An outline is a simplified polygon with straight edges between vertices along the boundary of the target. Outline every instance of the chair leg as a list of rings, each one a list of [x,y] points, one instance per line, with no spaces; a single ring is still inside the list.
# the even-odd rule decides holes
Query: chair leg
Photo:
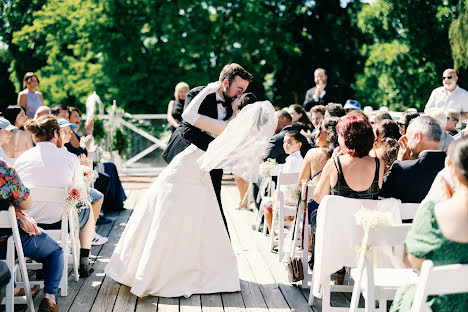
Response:
[[[62,247],[64,251],[64,264],[63,271],[60,283],[60,295],[64,297],[67,296],[68,284],[68,240],[63,238],[62,243]]]
[[[270,250],[273,250],[274,246],[275,229],[277,220],[276,214],[277,216],[277,207],[276,203],[274,204],[272,208],[272,221],[270,235]],[[267,227],[266,222],[265,220],[264,228],[265,227]]]
[[[14,292],[15,270],[15,254],[14,250],[13,237],[10,237],[8,240],[7,247],[7,251],[6,262],[11,274],[11,278],[6,288],[6,295],[5,299],[6,303],[5,312],[13,312],[14,310]]]

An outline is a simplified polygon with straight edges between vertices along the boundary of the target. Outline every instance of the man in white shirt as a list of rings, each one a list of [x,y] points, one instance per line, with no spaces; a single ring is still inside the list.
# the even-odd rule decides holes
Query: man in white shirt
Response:
[[[2,146],[2,145],[7,143],[10,141],[11,135],[11,131],[16,129],[18,128],[10,124],[10,122],[6,119],[2,117],[0,117],[0,160],[7,161],[7,156]]]
[[[446,69],[443,74],[442,78],[443,86],[433,90],[429,99],[426,105],[425,109],[436,107],[444,109],[444,110],[450,108],[454,109],[461,113],[461,119],[468,119],[468,92],[464,89],[460,88],[457,84],[458,78],[456,71],[453,69]]]

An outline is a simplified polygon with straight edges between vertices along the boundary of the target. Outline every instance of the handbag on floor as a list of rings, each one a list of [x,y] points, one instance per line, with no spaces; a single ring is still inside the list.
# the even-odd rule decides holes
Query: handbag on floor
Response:
[[[290,256],[287,262],[287,266],[288,278],[289,282],[296,282],[300,281],[304,279],[303,264],[301,258],[295,258],[295,251],[297,239],[296,240],[293,232],[292,239],[292,243]],[[307,193],[304,202],[305,203],[303,221],[303,229],[301,235],[301,241],[305,240],[304,239],[304,232],[305,224],[307,213]],[[302,202],[299,198],[296,210],[296,215],[293,229],[294,231],[297,223],[299,209]]]

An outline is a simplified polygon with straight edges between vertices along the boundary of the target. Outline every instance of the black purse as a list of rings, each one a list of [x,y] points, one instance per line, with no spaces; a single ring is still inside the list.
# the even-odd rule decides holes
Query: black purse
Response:
[[[288,260],[287,265],[288,278],[289,282],[298,282],[304,279],[304,276],[302,259],[293,257],[290,256]],[[305,224],[307,213],[307,191],[304,202],[305,208],[304,206],[303,227],[301,238],[301,243],[304,239],[304,232]],[[297,222],[298,217],[298,212],[302,201],[299,199],[296,210],[296,216],[293,229],[295,229]],[[293,233],[292,242],[292,254],[294,255],[295,244],[294,237]]]

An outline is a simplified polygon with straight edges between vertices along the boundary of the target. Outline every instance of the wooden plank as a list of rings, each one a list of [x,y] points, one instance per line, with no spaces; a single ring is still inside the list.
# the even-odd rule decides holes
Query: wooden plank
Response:
[[[201,295],[201,301],[202,311],[205,312],[223,312],[223,305],[222,301],[221,296],[220,294],[203,294],[205,295]]]
[[[191,297],[187,298],[181,297],[179,302],[180,308],[180,312],[200,312],[202,311],[201,304],[201,296],[199,295],[192,295]]]
[[[109,240],[107,244],[103,245],[102,249],[98,256],[94,266],[95,271],[90,276],[84,280],[83,285],[80,289],[69,311],[74,311],[79,312],[91,310],[96,297],[102,285],[104,277],[104,269],[114,250],[115,246],[119,239],[131,214],[131,210],[125,210],[120,213],[109,236]]]
[[[181,297],[180,300],[180,312],[200,312],[202,311],[201,306],[201,296],[199,295],[192,295],[191,297],[187,298]]]
[[[247,312],[263,312],[269,309],[268,308],[265,302],[261,293],[259,285],[255,281],[249,265],[245,256],[241,254],[237,258],[239,270],[241,290],[242,297],[246,308]]]
[[[134,312],[137,300],[137,297],[130,292],[130,288],[128,286],[122,285],[121,285],[113,310],[113,312]]]
[[[224,309],[224,312],[246,312],[246,311],[242,295],[239,291],[235,293],[222,293],[221,296],[222,301]]]
[[[135,312],[155,312],[157,311],[158,301],[159,297],[148,296],[143,298],[138,298],[137,304]]]
[[[160,297],[158,303],[158,312],[179,312],[179,298],[166,298]]]
[[[253,277],[260,287],[260,291],[266,304],[269,309],[273,309],[281,311],[291,311],[288,304],[276,283],[276,282],[263,259],[257,250],[260,246],[256,243],[254,246],[250,245],[244,245],[245,247],[244,254],[250,267]],[[234,211],[228,211],[229,219],[233,219],[234,227],[237,233],[242,233],[243,239],[252,242],[256,241],[253,230],[251,228],[249,222],[245,222],[245,216],[253,214],[248,211]],[[232,199],[236,196],[229,192],[226,195]]]
[[[113,308],[115,301],[120,289],[120,284],[108,277],[105,277],[101,288],[92,307],[91,312],[100,312],[113,311]]]

